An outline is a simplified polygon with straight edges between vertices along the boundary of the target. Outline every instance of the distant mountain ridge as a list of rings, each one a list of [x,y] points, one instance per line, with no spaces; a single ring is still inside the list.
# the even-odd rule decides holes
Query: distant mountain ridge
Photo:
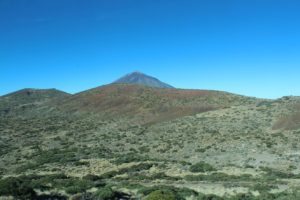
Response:
[[[26,110],[32,110],[46,103],[54,100],[63,99],[72,95],[65,92],[55,89],[37,89],[27,88],[14,92],[10,93],[0,97],[0,116],[4,114],[14,113],[19,115],[21,114]]]
[[[151,87],[162,88],[174,88],[174,87],[157,79],[157,78],[150,76],[147,75],[137,71],[129,74],[128,74],[113,82],[114,85],[114,83],[121,84],[134,84],[147,86]]]
[[[34,98],[32,97],[47,98],[51,98],[61,96],[67,96],[71,94],[66,93],[66,92],[55,89],[54,88],[50,89],[38,89],[30,88],[26,88],[1,96],[5,98],[17,97],[21,98],[28,97]]]
[[[0,97],[0,116],[27,116],[31,117],[50,116],[54,113],[58,115],[75,113],[80,114],[96,114],[99,116],[103,116],[114,119],[119,118],[129,118],[139,123],[153,123],[170,120],[176,118],[214,110],[218,110],[235,106],[242,106],[256,105],[260,106],[260,101],[269,106],[270,101],[264,101],[261,99],[248,97],[220,91],[198,90],[178,89],[160,81],[156,78],[146,75],[140,72],[134,72],[124,76],[112,83],[91,89],[75,94],[71,94],[55,89],[31,89],[29,88],[10,93]],[[281,129],[294,129],[294,127],[300,127],[299,106],[296,106],[294,114],[287,114],[276,119],[273,128],[274,130]]]

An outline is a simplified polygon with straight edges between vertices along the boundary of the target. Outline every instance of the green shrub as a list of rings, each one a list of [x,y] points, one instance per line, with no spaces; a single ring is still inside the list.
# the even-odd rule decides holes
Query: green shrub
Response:
[[[21,178],[23,177],[14,178],[16,177],[12,177],[0,181],[0,196],[13,196],[18,199],[32,199],[37,196],[36,195],[36,194],[32,187],[30,187],[28,180]]]
[[[75,194],[85,192],[89,189],[96,186],[104,186],[105,184],[100,180],[99,182],[86,179],[81,179],[73,177],[68,177],[63,174],[54,174],[52,175],[47,175],[43,176],[39,175],[32,175],[16,177],[10,177],[0,180],[0,195],[7,196],[11,195],[12,196],[17,197],[17,199],[33,199],[36,195],[34,189],[38,189],[42,191],[48,191],[46,190],[56,189],[65,190],[69,194]]]
[[[27,171],[28,170],[37,168],[39,165],[35,163],[31,162],[29,162],[27,163],[22,165],[16,168],[15,173],[20,174],[23,172]]]
[[[260,167],[260,169],[266,172],[265,177],[266,179],[271,180],[275,180],[279,178],[282,179],[292,179],[290,178],[298,179],[300,178],[300,174],[295,174],[287,172],[285,172],[274,169],[267,167]]]
[[[70,186],[66,188],[65,191],[66,193],[71,194],[77,194],[80,193],[85,191],[80,188],[76,186]]]
[[[212,166],[209,164],[202,161],[200,162],[199,162],[191,166],[190,167],[190,171],[193,172],[203,172],[216,171],[216,169]]]
[[[252,175],[248,174],[244,174],[239,176],[224,174],[226,173],[212,173],[214,174],[206,175],[188,175],[184,177],[185,180],[190,181],[246,181],[255,180],[255,179]]]
[[[89,193],[85,193],[81,194],[77,194],[70,197],[72,198],[68,198],[71,200],[91,200],[92,198],[91,194]]]
[[[101,175],[100,178],[103,179],[108,179],[112,178],[117,175],[120,174],[118,171],[111,171],[107,172]]]
[[[85,180],[94,181],[101,180],[101,177],[96,175],[90,174],[88,174],[82,178]]]
[[[196,152],[203,153],[207,150],[204,148],[199,148],[194,151]]]
[[[94,194],[94,197],[100,200],[109,200],[114,198],[115,196],[115,192],[109,187],[105,187],[100,189]]]
[[[75,194],[84,192],[94,186],[93,182],[89,181],[90,180],[71,179],[69,180],[64,182],[63,184],[66,186],[65,191],[69,194]]]
[[[188,197],[194,196],[198,196],[198,193],[193,190],[186,188],[178,188],[171,186],[159,185],[161,186],[145,187],[141,187],[141,188],[138,192],[143,195],[146,196],[156,191],[162,191],[166,193],[171,193],[176,196],[175,197],[176,200],[184,200]]]
[[[112,178],[117,175],[128,173],[132,173],[139,172],[141,171],[150,169],[153,165],[154,164],[146,163],[141,163],[137,165],[136,165],[126,168],[119,169],[117,172],[116,170],[107,172],[101,175],[99,178],[103,179],[107,179]]]
[[[135,153],[127,153],[129,154],[124,154],[119,156],[114,162],[119,165],[125,163],[137,162],[149,160],[148,159],[147,157],[143,157]]]
[[[175,195],[171,192],[165,191],[157,190],[152,192],[144,199],[147,200],[176,200],[176,199]]]
[[[140,164],[132,166],[128,168],[124,168],[119,170],[120,173],[126,173],[137,172],[145,170],[148,170],[154,165],[150,163],[140,163]]]
[[[198,198],[196,199],[199,200],[223,200],[225,199],[216,195],[210,194],[207,195],[203,194],[199,194]]]
[[[36,169],[47,163],[59,163],[64,164],[69,163],[73,163],[78,166],[80,164],[87,164],[84,162],[79,162],[79,160],[76,156],[76,149],[69,149],[65,150],[55,149],[50,149],[52,150],[48,150],[42,151],[44,150],[39,150],[37,156],[33,158],[33,160],[17,168],[15,172],[17,173],[21,173],[26,171],[30,169]]]

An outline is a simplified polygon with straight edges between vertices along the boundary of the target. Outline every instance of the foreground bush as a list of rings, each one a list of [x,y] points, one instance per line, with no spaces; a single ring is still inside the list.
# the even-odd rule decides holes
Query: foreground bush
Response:
[[[98,191],[94,193],[90,199],[91,200],[127,200],[134,199],[136,198],[131,198],[133,197],[129,194],[114,190],[111,187],[108,186],[98,189]],[[87,198],[85,199],[87,200]]]
[[[17,178],[14,177],[10,178],[3,180],[0,181],[0,196],[13,196],[17,199],[34,199],[36,196],[36,194],[34,190],[29,185],[27,181],[22,179],[23,178]]]
[[[169,194],[170,193],[174,195],[176,200],[184,200],[189,197],[194,196],[194,197],[198,196],[198,193],[193,190],[186,188],[176,188],[178,187],[159,185],[161,186],[146,187],[142,187],[139,191],[139,193],[145,196],[147,196],[156,191],[161,191],[161,192]]]
[[[115,196],[115,194],[113,190],[109,187],[105,187],[100,189],[94,194],[94,198],[96,198],[100,200],[109,200],[114,198]]]
[[[155,191],[150,193],[145,199],[146,200],[176,200],[176,199],[175,195],[171,192],[165,191],[157,190]]]

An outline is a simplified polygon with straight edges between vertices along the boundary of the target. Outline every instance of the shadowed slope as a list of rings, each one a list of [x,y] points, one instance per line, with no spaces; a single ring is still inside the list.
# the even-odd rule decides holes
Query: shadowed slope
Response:
[[[15,114],[21,113],[26,110],[31,109],[32,109],[52,100],[54,100],[64,98],[70,96],[70,94],[54,89],[23,89],[0,97],[0,115],[7,115],[12,113]]]
[[[298,97],[286,97],[284,98],[286,101],[290,99],[295,100],[293,99],[299,100],[294,103],[294,102],[290,105],[288,107],[288,111],[281,116],[277,118],[277,119],[274,125],[273,126],[273,130],[296,130],[300,128],[300,98]]]

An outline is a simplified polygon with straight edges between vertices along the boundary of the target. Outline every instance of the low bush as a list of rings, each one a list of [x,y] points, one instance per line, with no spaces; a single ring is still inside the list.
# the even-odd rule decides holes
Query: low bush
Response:
[[[202,161],[200,162],[199,162],[195,164],[190,166],[190,171],[193,172],[203,172],[216,171],[216,169],[212,166],[209,164]]]
[[[196,199],[199,200],[225,200],[225,198],[217,196],[218,195],[211,194],[205,195],[207,194],[199,194],[198,198]]]
[[[152,193],[156,191],[161,191],[165,193],[172,193],[175,197],[176,200],[184,200],[188,197],[195,196],[195,197],[199,194],[195,191],[187,188],[178,188],[171,186],[166,186],[162,185],[160,186],[146,187],[142,187],[139,191],[139,193],[145,196],[149,196]]]
[[[65,191],[69,194],[75,194],[84,192],[89,189],[93,187],[94,185],[94,183],[90,181],[82,179],[70,179],[66,181],[65,180],[63,184],[65,185]]]
[[[265,179],[271,180],[282,179],[289,179],[291,178],[298,179],[300,178],[300,174],[296,174],[285,172],[270,168],[266,167],[260,167],[260,169],[266,172],[265,177],[264,175]]]
[[[36,194],[32,187],[30,187],[30,185],[27,179],[23,179],[22,177],[15,178],[17,177],[12,177],[2,180],[0,180],[0,196],[13,196],[17,199],[34,199],[36,196]]]
[[[56,174],[52,175],[41,176],[37,175],[32,175],[16,177],[10,177],[0,180],[0,196],[13,196],[19,199],[34,199],[36,196],[34,189],[38,189],[42,191],[45,191],[53,189],[65,190],[69,194],[75,194],[85,192],[89,189],[93,187],[98,186],[97,184],[90,180],[76,178],[72,177],[68,177],[63,174]]]
[[[150,169],[153,165],[154,164],[146,163],[141,163],[137,165],[136,165],[126,168],[122,168],[117,171],[112,171],[102,174],[99,178],[103,179],[107,179],[112,178],[117,175],[128,173],[132,173],[139,172],[141,171]]]
[[[105,187],[100,189],[94,194],[94,198],[101,200],[109,200],[114,198],[115,196],[115,192],[109,187]]]
[[[137,172],[150,169],[153,165],[154,164],[148,163],[140,163],[140,164],[132,166],[132,167],[120,169],[119,171],[122,173],[126,173]]]
[[[144,157],[139,155],[135,153],[130,153],[122,155],[121,155],[113,162],[118,165],[125,163],[137,162],[149,160],[147,157]]]
[[[172,192],[166,191],[157,190],[152,192],[144,199],[147,200],[176,200],[176,197],[175,196]]]
[[[246,181],[255,180],[252,175],[247,174],[239,175],[241,176],[230,175],[223,173],[212,173],[214,174],[206,175],[188,175],[184,177],[185,180],[190,181]]]
[[[44,164],[53,163],[58,163],[62,164],[73,163],[77,166],[80,162],[79,163],[79,158],[76,157],[76,149],[70,149],[64,150],[56,149],[52,149],[50,150],[37,150],[39,151],[37,156],[32,159],[33,160],[17,168],[15,172],[17,173],[21,173],[31,169],[36,169],[44,165]]]

